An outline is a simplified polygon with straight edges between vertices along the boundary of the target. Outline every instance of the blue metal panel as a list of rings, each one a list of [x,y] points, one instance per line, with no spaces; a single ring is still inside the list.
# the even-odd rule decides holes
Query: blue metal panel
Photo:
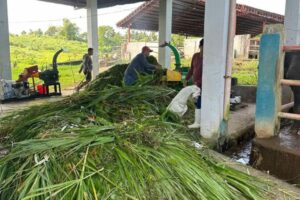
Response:
[[[269,137],[274,135],[276,131],[277,125],[278,99],[278,85],[277,87],[278,79],[278,62],[280,57],[280,53],[281,37],[279,34],[268,34],[261,37],[260,48],[260,54],[258,80],[258,85],[256,101],[256,113],[255,128],[256,134],[260,137]]]

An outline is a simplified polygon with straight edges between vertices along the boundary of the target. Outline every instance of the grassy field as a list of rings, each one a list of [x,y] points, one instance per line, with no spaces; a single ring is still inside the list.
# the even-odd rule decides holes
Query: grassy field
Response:
[[[65,62],[77,60],[81,60],[83,55],[86,51],[87,47],[87,43],[76,41],[70,41],[60,38],[51,37],[45,36],[40,37],[31,35],[24,35],[20,36],[12,35],[10,37],[11,61],[12,65],[13,79],[16,80],[19,74],[23,72],[24,68],[33,65],[38,65],[40,70],[51,69],[53,56],[55,52],[62,48],[66,51],[60,54],[57,61],[60,62]],[[82,75],[78,74],[79,65],[65,65],[59,67],[60,78],[63,89],[64,88],[76,85],[85,77],[81,74]]]
[[[238,78],[238,84],[241,85],[257,85],[258,71],[258,60],[251,60],[249,61],[235,61],[233,68],[233,72],[232,76]]]
[[[41,37],[30,35],[25,35],[19,36],[11,35],[10,39],[11,61],[14,68],[17,68],[35,64],[37,64],[41,67],[45,67],[51,64],[53,56],[55,52],[62,48],[65,50],[58,58],[58,62],[62,62],[76,60],[81,59],[83,55],[87,49],[87,44],[83,42],[66,40],[65,39],[46,36]]]

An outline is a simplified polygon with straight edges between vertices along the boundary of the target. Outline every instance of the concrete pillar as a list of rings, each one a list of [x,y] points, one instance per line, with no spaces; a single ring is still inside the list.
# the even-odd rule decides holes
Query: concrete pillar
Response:
[[[224,101],[226,96],[225,93],[225,81],[224,77],[226,73],[226,66],[230,63],[227,57],[232,59],[232,51],[228,47],[233,47],[233,39],[229,37],[231,30],[229,25],[231,21],[230,8],[233,3],[235,4],[235,0],[226,0],[222,1],[218,0],[210,0],[206,2],[205,20],[204,37],[205,40],[204,45],[204,53],[202,95],[201,127],[201,135],[206,138],[214,139],[215,140],[227,133],[227,121],[223,115],[226,114],[228,105],[225,105]]]
[[[283,40],[281,34],[265,34],[261,36],[260,45],[260,54],[257,91],[256,102],[255,130],[256,137],[261,138],[268,138],[273,136],[277,134],[279,130],[280,126],[278,115],[281,109],[281,92],[280,77],[283,77],[283,59],[282,48]]]
[[[160,0],[159,13],[159,44],[161,44],[165,42],[169,42],[171,41],[172,27],[172,0]],[[171,64],[171,52],[169,48],[165,47],[166,48],[159,48],[159,62],[162,66],[166,68],[170,68]]]
[[[285,29],[286,45],[300,45],[300,0],[286,0],[285,22]]]
[[[99,47],[98,40],[98,14],[97,9],[98,3],[97,5],[97,0],[87,0],[87,23],[88,41],[88,46],[94,49],[93,62],[93,78],[95,78],[99,73],[99,50],[98,45]]]
[[[7,4],[7,0],[0,0],[0,79],[12,80],[12,75],[10,63],[10,56],[9,37],[8,17]]]

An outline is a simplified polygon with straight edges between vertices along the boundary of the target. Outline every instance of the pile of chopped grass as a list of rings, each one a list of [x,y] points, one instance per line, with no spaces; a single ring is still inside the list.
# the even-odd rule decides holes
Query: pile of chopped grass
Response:
[[[175,94],[174,90],[166,87],[146,84],[142,82],[130,87],[122,86],[122,73],[117,66],[101,75],[83,92],[73,95],[53,104],[47,104],[30,108],[13,114],[4,118],[0,122],[2,142],[11,153],[0,159],[0,199],[147,199],[205,199],[209,200],[254,199],[263,199],[263,195],[268,192],[268,185],[252,177],[221,164],[206,154],[204,150],[199,150],[194,147],[187,133],[187,129],[179,123],[169,121],[165,109]],[[153,83],[151,77],[145,77],[144,81]]]

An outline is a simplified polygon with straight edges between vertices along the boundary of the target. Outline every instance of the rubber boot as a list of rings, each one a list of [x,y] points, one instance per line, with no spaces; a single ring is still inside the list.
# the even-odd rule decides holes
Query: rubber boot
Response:
[[[195,109],[195,122],[193,124],[188,126],[188,128],[193,129],[200,128],[201,118],[201,109]]]

